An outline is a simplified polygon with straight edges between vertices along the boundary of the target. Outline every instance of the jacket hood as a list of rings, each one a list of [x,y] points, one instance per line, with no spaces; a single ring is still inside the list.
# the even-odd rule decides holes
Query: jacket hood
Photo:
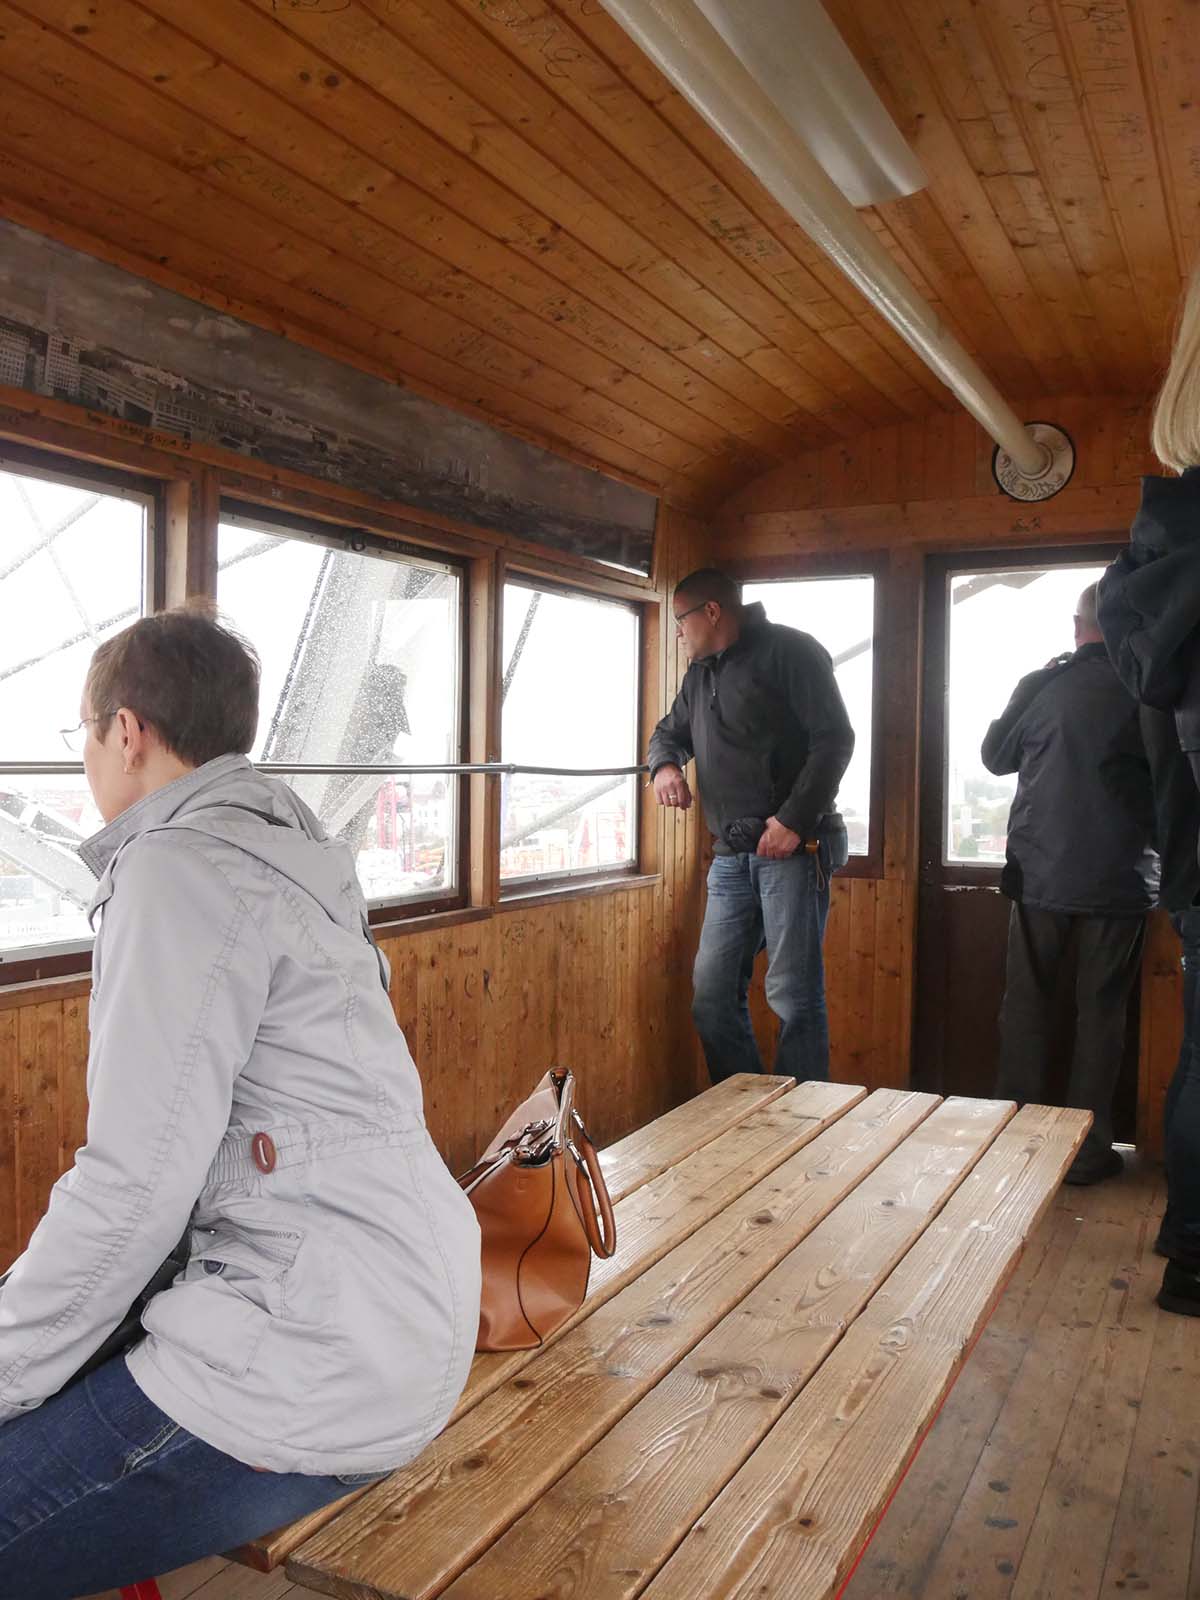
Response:
[[[346,891],[355,886],[355,868],[349,848],[341,840],[330,839],[315,814],[285,783],[257,772],[245,756],[231,753],[209,762],[145,797],[79,846],[79,856],[100,881],[96,899],[101,899],[105,880],[122,848],[147,832],[170,828],[186,829],[229,844],[265,863],[318,901],[329,916],[345,926],[350,903]]]
[[[1188,468],[1179,478],[1143,476],[1141,504],[1131,527],[1131,540],[1153,549],[1166,551],[1195,545],[1200,534],[1200,467]]]

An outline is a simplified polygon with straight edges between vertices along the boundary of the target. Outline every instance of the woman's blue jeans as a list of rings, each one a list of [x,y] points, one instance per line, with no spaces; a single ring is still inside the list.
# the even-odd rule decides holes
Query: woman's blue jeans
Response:
[[[782,1023],[773,1071],[800,1079],[829,1079],[829,1044],[823,966],[823,940],[829,907],[831,874],[847,862],[847,835],[842,828],[822,837],[817,853],[800,851],[782,861],[748,854],[714,856],[708,875],[708,899],[694,970],[693,1018],[704,1049],[710,1076],[714,1084],[736,1073],[764,1071],[750,1021],[748,995],[756,954],[765,946],[768,957],[765,998]]]
[[[210,1447],[174,1423],[141,1393],[120,1355],[40,1407],[0,1427],[0,1600],[64,1600],[150,1579],[205,1556],[222,1553],[349,1493],[353,1484],[369,1480],[259,1472]]]

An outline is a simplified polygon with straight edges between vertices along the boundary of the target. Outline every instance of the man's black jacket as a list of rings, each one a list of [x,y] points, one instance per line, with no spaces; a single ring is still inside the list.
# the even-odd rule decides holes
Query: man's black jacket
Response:
[[[1007,857],[1000,888],[1011,898],[1042,909],[1084,915],[1142,914],[1153,905],[1158,882],[1158,862],[1152,850],[1153,814],[1149,770],[1139,731],[1138,708],[1120,682],[1101,643],[1092,643],[1022,679],[1002,716],[992,723],[982,745],[982,762],[993,774],[1020,773],[1008,825]]]
[[[730,853],[722,835],[729,821],[773,816],[802,837],[815,837],[821,818],[834,812],[838,785],[854,749],[854,736],[827,652],[811,635],[767,620],[761,603],[746,606],[738,639],[721,653],[691,663],[670,712],[659,722],[649,744],[650,773],[669,763],[683,768],[694,754],[701,800],[717,853]]]
[[[1131,543],[1099,582],[1098,617],[1113,662],[1127,689],[1146,705],[1173,714],[1179,747],[1189,760],[1195,782],[1191,788],[1180,782],[1168,741],[1160,734],[1164,750],[1147,741],[1154,766],[1159,840],[1164,856],[1163,904],[1174,911],[1195,900],[1197,879],[1187,873],[1186,858],[1190,851],[1194,867],[1200,810],[1195,783],[1200,783],[1200,468],[1190,468],[1178,479],[1143,477],[1141,504],[1131,530]]]

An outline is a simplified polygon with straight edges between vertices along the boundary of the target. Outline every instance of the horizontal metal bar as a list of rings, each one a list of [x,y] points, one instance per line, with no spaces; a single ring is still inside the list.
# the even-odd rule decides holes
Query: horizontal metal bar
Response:
[[[529,775],[591,778],[641,775],[649,770],[645,764],[599,768],[565,768],[507,763],[468,763],[388,765],[374,764],[293,764],[265,762],[254,764],[256,770],[270,775],[378,775],[382,777],[405,774],[428,775],[461,775],[478,774],[494,776]],[[57,762],[0,762],[0,776],[83,775],[83,763]]]

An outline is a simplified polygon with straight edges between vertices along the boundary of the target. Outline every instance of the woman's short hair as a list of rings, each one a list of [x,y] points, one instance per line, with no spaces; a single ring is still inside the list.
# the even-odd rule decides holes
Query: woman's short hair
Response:
[[[218,621],[211,605],[196,603],[144,617],[102,643],[93,655],[84,687],[91,716],[108,716],[125,706],[153,728],[166,747],[182,760],[196,767],[227,753],[248,753],[254,742],[258,719],[260,664],[255,650],[232,630]]]
[[[1155,453],[1164,464],[1179,472],[1200,464],[1200,267],[1193,274],[1181,308],[1169,368],[1155,405],[1152,426],[1152,443]]]

